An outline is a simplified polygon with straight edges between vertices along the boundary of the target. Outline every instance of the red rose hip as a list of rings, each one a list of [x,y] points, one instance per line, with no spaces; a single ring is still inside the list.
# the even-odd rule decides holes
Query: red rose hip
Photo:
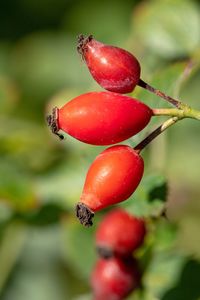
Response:
[[[129,256],[135,250],[142,245],[145,235],[146,230],[145,229],[145,222],[141,219],[139,219],[128,213],[123,209],[117,208],[107,214],[99,225],[96,232],[96,244],[99,254],[104,257],[109,257],[113,255],[122,256]]]
[[[52,115],[48,116],[48,121],[53,133],[57,134],[60,129],[77,139],[83,142],[94,145],[109,145],[117,143],[127,139],[141,131],[150,121],[152,114],[152,110],[144,104],[136,99],[115,93],[107,92],[92,92],[83,94],[73,99],[67,103],[60,109],[55,108]]]
[[[94,212],[98,211],[104,208],[128,199],[137,187],[143,175],[144,165],[142,157],[131,147],[124,145],[116,145],[105,150],[98,155],[90,167],[87,174],[82,194],[79,202],[76,207],[76,214],[82,224],[86,226],[92,225],[92,217],[94,216]]]
[[[140,278],[138,268],[135,261],[131,257],[126,260],[122,260],[118,258],[102,259],[98,260],[91,276],[91,284],[94,296],[93,300],[104,300],[102,299],[111,300],[122,300],[127,296],[139,286]]]
[[[84,37],[83,35],[79,35],[78,39],[78,43],[77,50],[82,56],[85,61],[90,72],[93,77],[101,86],[107,90],[114,92],[121,93],[128,93],[132,91],[138,83],[140,78],[140,65],[138,61],[132,54],[125,50],[121,48],[108,45],[102,43],[95,40],[92,36]]]

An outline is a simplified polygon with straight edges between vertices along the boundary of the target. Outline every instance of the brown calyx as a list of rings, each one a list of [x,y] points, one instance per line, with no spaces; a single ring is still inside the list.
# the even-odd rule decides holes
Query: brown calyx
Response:
[[[87,227],[89,227],[93,225],[92,218],[94,217],[94,213],[90,208],[89,210],[88,206],[81,202],[79,202],[76,206],[76,216],[79,220],[81,224]]]
[[[58,124],[58,109],[57,107],[53,108],[52,113],[53,114],[48,115],[46,119],[47,121],[48,126],[51,128],[52,133],[56,135],[62,140],[64,139],[64,136],[63,135],[58,133],[59,129]]]
[[[78,35],[77,44],[77,50],[78,52],[81,56],[84,61],[84,55],[88,48],[87,47],[87,43],[91,41],[93,38],[93,36],[92,35],[86,36],[83,35],[83,34],[79,34],[81,35]]]
[[[113,250],[107,247],[99,246],[96,247],[97,252],[99,255],[101,257],[105,259],[108,259],[114,256]]]

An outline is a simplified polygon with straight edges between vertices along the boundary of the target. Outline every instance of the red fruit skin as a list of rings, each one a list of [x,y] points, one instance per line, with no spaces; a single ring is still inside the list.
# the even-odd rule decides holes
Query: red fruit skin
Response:
[[[122,300],[138,287],[140,279],[138,268],[135,261],[131,257],[126,260],[122,260],[118,258],[102,259],[98,260],[91,276],[91,285],[93,290],[94,296],[94,300]]]
[[[152,114],[152,110],[147,106],[141,102],[133,98],[118,94],[109,92],[91,92],[78,96],[59,109],[58,116],[58,128],[64,131],[75,138],[83,142],[94,145],[109,145],[117,143],[127,139],[141,131],[150,121]]]
[[[99,42],[92,38],[87,41],[84,45],[82,52],[83,56],[91,74],[96,81],[105,89],[113,92],[122,93],[130,93],[135,87],[138,83],[140,78],[140,65],[137,59],[132,54],[125,50],[121,48],[103,44],[104,43]]]
[[[124,210],[119,208],[114,210],[107,214],[99,225],[96,232],[96,246],[100,249],[100,253],[109,253],[109,250],[113,254],[119,256],[128,256],[135,250],[142,245],[145,235],[146,231],[145,226],[145,222],[141,219],[139,219],[128,213]]]
[[[96,158],[90,167],[87,174],[83,190],[80,201],[85,204],[88,208],[94,212],[113,204],[118,203],[125,200],[130,197],[137,187],[142,177],[144,169],[144,165],[142,157],[133,149],[131,147],[123,145],[117,145],[109,148],[105,150],[100,154]]]

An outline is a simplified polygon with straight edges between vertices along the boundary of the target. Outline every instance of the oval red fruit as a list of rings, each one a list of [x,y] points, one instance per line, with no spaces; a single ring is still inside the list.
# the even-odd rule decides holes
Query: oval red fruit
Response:
[[[128,256],[135,250],[142,245],[146,233],[145,226],[145,222],[141,219],[135,217],[124,210],[119,208],[117,208],[107,214],[101,222],[98,227],[96,233],[96,245],[100,255],[103,256],[105,255],[106,257],[114,255],[124,256]]]
[[[127,139],[141,131],[150,121],[152,114],[152,110],[144,104],[136,99],[115,93],[107,92],[92,92],[83,94],[66,103],[63,107],[57,110],[57,116],[49,116],[49,124],[51,127],[53,133],[57,133],[60,129],[77,139],[83,142],[94,145],[109,145],[117,143]]]
[[[140,78],[140,65],[137,59],[129,52],[121,48],[108,45],[102,43],[97,41],[91,36],[85,37],[81,34],[78,39],[78,51],[82,56],[85,61],[90,72],[93,77],[101,86],[107,90],[114,92],[121,93],[128,93],[132,91],[138,83]]]
[[[91,220],[95,212],[111,205],[125,200],[130,197],[137,187],[143,175],[144,165],[142,157],[131,147],[123,145],[116,145],[118,146],[113,146],[105,150],[100,154],[96,158],[90,167],[87,174],[82,194],[80,200],[76,208],[77,216],[82,224],[86,226],[93,225]]]
[[[138,268],[135,261],[131,257],[126,260],[122,260],[118,258],[104,259],[99,259],[96,264],[91,276],[91,284],[94,296],[94,300],[104,300],[102,299],[111,300],[121,300],[127,296],[139,286],[140,278]]]

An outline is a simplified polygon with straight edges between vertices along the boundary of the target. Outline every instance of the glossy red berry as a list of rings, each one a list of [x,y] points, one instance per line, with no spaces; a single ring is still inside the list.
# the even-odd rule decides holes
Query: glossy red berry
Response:
[[[107,90],[114,92],[121,93],[128,93],[132,91],[138,83],[140,78],[140,65],[138,61],[132,54],[125,50],[120,48],[109,45],[104,44],[95,40],[91,35],[87,37],[80,35],[78,39],[78,51],[82,56],[86,63],[93,77],[101,86]]]
[[[130,197],[137,187],[143,175],[144,165],[142,157],[131,147],[123,145],[116,145],[118,146],[113,146],[105,150],[100,154],[96,158],[90,167],[87,174],[82,194],[80,200],[76,208],[77,216],[82,224],[86,226],[93,225],[91,220],[95,212],[109,206],[110,205],[118,203],[125,200]]]
[[[108,257],[113,255],[122,256],[129,256],[135,250],[142,245],[145,235],[146,230],[145,229],[145,222],[141,219],[135,217],[131,215],[124,210],[119,208],[117,208],[107,214],[99,225],[96,232],[96,244],[98,251],[101,256]]]
[[[122,260],[118,258],[102,259],[97,262],[91,277],[91,284],[94,296],[93,300],[104,300],[102,299],[111,300],[122,300],[132,292],[139,286],[140,277],[139,273],[138,268],[135,261],[131,257],[126,260]]]
[[[136,99],[115,93],[107,92],[92,92],[83,94],[66,103],[62,108],[54,110],[54,113],[48,117],[48,121],[53,133],[57,133],[60,129],[77,139],[83,142],[95,145],[109,145],[117,143],[127,139],[136,134],[146,126],[150,120],[152,115],[152,110],[144,104]]]

